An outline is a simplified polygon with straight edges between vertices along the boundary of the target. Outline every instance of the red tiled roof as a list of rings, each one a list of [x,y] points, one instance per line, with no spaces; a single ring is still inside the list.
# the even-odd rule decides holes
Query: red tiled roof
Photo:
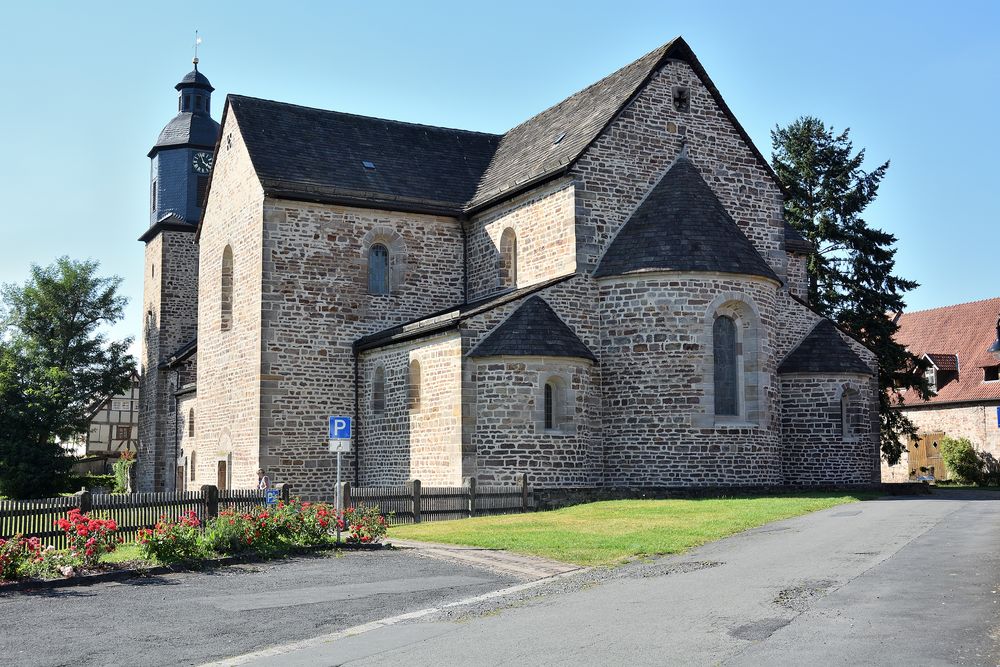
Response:
[[[938,393],[924,402],[912,391],[904,392],[904,401],[909,404],[944,403],[964,401],[1000,400],[1000,382],[983,382],[983,366],[997,366],[1000,362],[987,351],[996,339],[996,325],[1000,307],[1000,297],[973,302],[902,314],[898,322],[900,328],[896,336],[897,341],[907,346],[910,352],[918,356],[926,354],[941,371],[958,370],[957,380],[952,373],[939,374]]]

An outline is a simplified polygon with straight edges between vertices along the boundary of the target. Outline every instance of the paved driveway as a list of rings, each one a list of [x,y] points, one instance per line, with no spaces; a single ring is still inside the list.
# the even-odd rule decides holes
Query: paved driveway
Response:
[[[517,581],[480,568],[419,557],[410,552],[346,552],[341,556],[315,556],[268,563],[219,568],[205,573],[186,573],[26,594],[18,593],[0,595],[0,665],[162,665],[195,664],[346,628],[380,618],[502,588]]]
[[[1000,494],[948,493],[929,497],[888,499],[849,505],[765,526],[672,558],[631,565],[614,571],[582,574],[501,599],[446,610],[351,637],[332,637],[278,654],[244,656],[239,662],[288,666],[324,664],[495,665],[677,665],[996,665],[1000,660]]]

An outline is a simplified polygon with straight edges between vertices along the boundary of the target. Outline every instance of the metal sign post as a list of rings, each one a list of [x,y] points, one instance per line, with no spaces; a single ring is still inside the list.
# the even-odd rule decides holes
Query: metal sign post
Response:
[[[342,454],[351,452],[351,416],[329,416],[329,452],[337,454],[335,504],[337,521],[336,526],[336,542],[340,543],[340,526],[339,522],[342,518],[343,506],[342,488],[341,484]]]

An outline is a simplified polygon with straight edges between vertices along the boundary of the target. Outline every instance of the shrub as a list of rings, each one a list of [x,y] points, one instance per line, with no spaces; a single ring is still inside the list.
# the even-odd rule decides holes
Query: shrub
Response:
[[[143,529],[139,531],[137,539],[144,557],[155,558],[164,563],[195,560],[204,555],[203,541],[200,529],[201,523],[195,511],[191,510],[169,522],[163,514],[153,529]]]
[[[345,541],[366,544],[376,544],[387,534],[387,526],[378,506],[368,507],[350,507],[345,510],[343,518],[347,526],[348,535]]]
[[[26,557],[25,539],[22,536],[18,535],[6,540],[0,538],[0,580],[11,580],[16,579]]]
[[[121,540],[116,537],[117,525],[114,520],[89,517],[77,508],[73,508],[67,514],[66,518],[56,520],[55,525],[66,534],[70,555],[80,557],[85,566],[95,566],[103,554],[113,552]]]
[[[68,479],[68,483],[66,487],[66,492],[72,492],[79,491],[82,487],[91,490],[96,488],[111,489],[115,486],[115,477],[111,475],[89,473],[82,475],[71,475]]]
[[[970,441],[965,438],[958,439],[949,437],[945,437],[940,440],[941,457],[952,476],[962,483],[977,484],[982,483],[982,472],[979,458]]]
[[[215,518],[208,522],[204,536],[206,546],[216,552],[222,554],[234,554],[246,551],[252,547],[258,536],[251,515],[247,513],[238,513],[232,510],[224,510]]]
[[[129,450],[123,450],[119,458],[113,465],[113,471],[114,481],[113,492],[118,494],[129,493],[131,471],[135,463],[135,453]]]
[[[69,552],[57,550],[51,545],[43,546],[37,538],[33,538],[34,542],[28,541],[27,548],[27,557],[24,561],[20,570],[20,575],[34,578],[49,579],[74,576],[78,567],[82,564],[81,558]]]
[[[346,525],[343,519],[337,520],[335,509],[326,503],[318,503],[302,502],[299,507],[299,515],[301,519],[301,525],[299,537],[299,543],[305,546],[317,546],[330,543],[335,530],[339,524],[340,529],[344,529]]]

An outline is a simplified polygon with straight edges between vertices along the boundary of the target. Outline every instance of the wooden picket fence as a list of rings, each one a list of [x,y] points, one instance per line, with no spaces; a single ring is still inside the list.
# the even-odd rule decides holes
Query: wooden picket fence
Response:
[[[119,533],[125,540],[133,539],[141,529],[151,528],[163,517],[171,519],[192,510],[203,524],[225,510],[248,511],[265,503],[263,490],[219,490],[214,486],[203,486],[201,491],[118,494],[92,494],[87,491],[64,497],[22,501],[0,500],[0,540],[19,535],[34,536],[58,548],[66,548],[65,535],[55,527],[55,521],[74,508],[101,518],[115,519]],[[477,485],[474,478],[467,478],[461,487],[422,487],[419,480],[400,486],[355,487],[346,482],[341,484],[344,506],[378,506],[391,525],[524,512],[529,511],[533,504],[526,476],[522,476],[517,485]],[[277,486],[286,501],[291,497],[291,485],[283,484]]]
[[[346,482],[341,485],[345,506],[378,506],[381,512],[393,525],[503,514],[529,512],[533,505],[531,491],[526,475],[522,475],[517,485],[477,485],[475,478],[466,478],[461,487],[423,487],[418,479],[404,485],[391,486],[355,487]]]
[[[55,520],[64,517],[69,510],[76,508],[91,515],[115,520],[118,525],[118,534],[127,540],[134,538],[140,529],[153,527],[163,516],[172,519],[189,511],[194,511],[202,523],[218,515],[219,511],[227,510],[246,511],[264,504],[264,490],[219,490],[214,486],[205,486],[199,491],[120,494],[92,494],[84,490],[72,496],[23,501],[0,500],[0,540],[18,535],[39,537],[44,543],[60,548],[66,548],[65,535],[55,527]],[[287,500],[290,493],[289,485],[279,485],[282,497]]]

